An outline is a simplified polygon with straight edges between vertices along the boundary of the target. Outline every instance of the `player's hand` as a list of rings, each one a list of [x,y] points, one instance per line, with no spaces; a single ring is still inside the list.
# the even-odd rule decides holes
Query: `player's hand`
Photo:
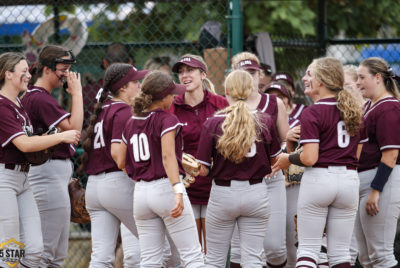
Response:
[[[380,197],[380,193],[378,190],[372,189],[367,199],[366,204],[366,210],[368,215],[373,216],[377,215],[379,212],[378,202]]]
[[[287,132],[286,138],[288,141],[297,142],[298,142],[298,141],[300,137],[301,126],[299,126],[301,125],[297,126],[291,129]]]
[[[289,154],[285,153],[281,153],[275,158],[277,159],[275,164],[272,167],[272,171],[271,175],[275,175],[280,169],[284,170],[288,168],[290,164],[289,159]]]
[[[171,217],[175,218],[179,217],[182,213],[184,208],[183,198],[183,194],[174,194],[175,207],[172,209],[170,213]]]
[[[64,143],[68,143],[76,145],[78,144],[80,139],[81,133],[80,131],[74,130],[69,130],[67,131],[66,131],[59,133],[62,137],[62,142]]]
[[[67,92],[73,96],[74,95],[78,94],[82,94],[82,89],[81,78],[80,73],[69,71],[67,75],[67,79],[68,87],[66,90]]]

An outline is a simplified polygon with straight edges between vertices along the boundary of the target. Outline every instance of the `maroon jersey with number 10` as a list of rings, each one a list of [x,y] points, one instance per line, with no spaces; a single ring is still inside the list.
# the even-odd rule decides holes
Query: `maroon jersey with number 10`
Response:
[[[181,124],[176,116],[161,109],[157,109],[142,116],[132,116],[127,123],[122,136],[123,142],[127,145],[126,168],[128,175],[133,179],[137,181],[141,180],[150,181],[167,177],[162,160],[162,156],[161,139],[163,135],[171,131],[176,130],[175,147],[176,157],[178,161],[179,171],[180,175],[186,175],[181,163],[183,145],[182,143]]]

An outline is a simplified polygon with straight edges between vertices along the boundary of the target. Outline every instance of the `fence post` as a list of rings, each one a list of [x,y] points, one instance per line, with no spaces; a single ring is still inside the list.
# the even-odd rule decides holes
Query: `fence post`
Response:
[[[325,56],[326,54],[327,40],[327,20],[326,16],[327,12],[327,5],[326,0],[318,0],[318,13],[317,36],[319,44],[320,44],[318,51],[319,56]]]
[[[59,13],[59,8],[58,6],[59,4],[57,0],[54,0],[53,8],[54,14],[54,31],[55,35],[54,35],[56,44],[60,44],[61,43],[60,30]]]
[[[232,55],[234,55],[243,51],[243,24],[242,5],[242,1],[240,0],[232,0]]]

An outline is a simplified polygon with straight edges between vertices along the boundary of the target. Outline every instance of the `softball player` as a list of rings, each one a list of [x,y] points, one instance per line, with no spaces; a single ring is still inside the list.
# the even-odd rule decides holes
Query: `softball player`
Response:
[[[286,260],[286,240],[285,236],[286,224],[286,204],[285,185],[282,171],[274,178],[266,179],[268,190],[270,209],[270,216],[264,242],[264,250],[267,260],[267,265],[275,267],[284,267]],[[276,126],[281,142],[285,140],[288,129],[288,119],[283,102],[274,95],[259,93],[258,88],[260,73],[259,62],[258,58],[254,54],[247,52],[243,52],[234,56],[232,60],[232,69],[244,69],[252,75],[253,79],[253,91],[248,99],[248,105],[251,110],[257,110],[263,113],[269,114]],[[236,268],[240,261],[240,248],[239,235],[236,227],[231,244],[231,266]]]
[[[35,132],[41,130],[46,132],[55,128],[63,130],[81,130],[83,121],[83,112],[82,89],[79,74],[69,71],[71,64],[75,63],[74,54],[60,46],[48,45],[42,49],[37,63],[32,67],[32,72],[37,78],[34,84],[30,86],[22,102],[31,120]],[[68,183],[73,173],[73,164],[70,159],[74,154],[74,147],[69,144],[61,144],[56,149],[51,159],[42,165],[32,166],[27,176],[38,205],[42,226],[44,250],[40,266],[47,267],[61,267],[68,252],[68,245],[70,218],[70,203],[68,191]],[[67,92],[72,96],[71,113],[66,112],[51,95],[53,88],[61,87],[66,80],[68,84]]]
[[[270,164],[281,151],[279,140],[277,136],[274,124],[268,115],[260,112],[251,112],[247,105],[247,101],[253,90],[253,81],[251,75],[241,70],[237,70],[229,74],[225,82],[225,93],[231,105],[206,121],[202,129],[198,152],[198,159],[202,164],[202,175],[209,173],[213,180],[206,220],[208,252],[206,256],[206,267],[225,267],[227,253],[236,223],[240,235],[241,263],[242,267],[263,267],[262,255],[264,238],[266,232],[269,215],[268,196],[268,191],[263,178],[271,172]]]
[[[19,93],[26,90],[31,77],[25,55],[11,52],[0,55],[0,126],[0,202],[4,204],[0,218],[0,244],[12,239],[24,243],[25,256],[20,259],[19,267],[39,267],[43,246],[39,212],[31,190],[27,181],[27,173],[30,167],[26,160],[23,152],[31,152],[43,150],[62,142],[77,144],[81,134],[77,131],[68,131],[46,136],[35,136],[27,137],[28,133],[33,133],[33,127],[27,113],[18,98]],[[0,262],[0,267],[10,267],[3,258]]]
[[[321,58],[313,61],[311,72],[310,90],[320,97],[319,101],[305,110],[301,117],[301,131],[300,142],[303,146],[303,151],[299,153],[284,154],[278,158],[277,164],[273,168],[274,172],[278,168],[287,168],[290,163],[302,166],[308,166],[303,174],[298,201],[298,234],[299,242],[296,267],[317,267],[323,231],[327,226],[327,242],[328,258],[330,267],[350,267],[350,258],[349,249],[358,203],[358,193],[359,179],[356,171],[357,163],[357,153],[361,150],[359,129],[362,115],[353,96],[347,91],[343,90],[344,75],[342,65],[338,59],[332,58]]]
[[[358,71],[357,85],[361,91],[363,97],[370,99],[366,104],[364,112],[364,123],[367,129],[369,140],[364,146],[361,154],[359,171],[360,181],[360,200],[356,226],[356,235],[359,248],[359,259],[363,267],[397,267],[397,262],[393,253],[393,247],[400,208],[400,173],[399,158],[400,138],[398,134],[400,127],[400,120],[399,116],[400,108],[398,89],[393,79],[393,73],[385,61],[380,58],[368,58],[361,62]]]
[[[173,94],[182,94],[186,91],[184,86],[174,84],[172,77],[161,71],[152,71],[145,78],[142,84],[141,94],[135,98],[133,106],[134,114],[127,123],[123,132],[123,141],[119,155],[118,166],[126,169],[128,175],[136,181],[134,193],[134,214],[139,236],[141,255],[141,267],[161,267],[165,235],[167,230],[178,250],[184,267],[204,267],[204,263],[200,244],[197,237],[195,222],[191,205],[180,177],[185,174],[181,164],[182,144],[181,124],[175,116],[165,111],[169,109],[173,100]]]
[[[365,102],[358,87],[356,82],[358,78],[357,73],[357,67],[353,65],[345,65],[344,67],[343,65],[344,75],[344,89],[349,90],[357,100],[360,107],[364,106]],[[352,238],[350,246],[351,263],[352,267],[355,266],[358,255],[358,249],[357,242],[355,234],[355,232],[353,232]]]
[[[115,259],[115,248],[121,222],[137,237],[137,232],[133,216],[133,202],[134,182],[121,170],[117,166],[116,162],[122,139],[122,132],[128,119],[132,116],[130,102],[140,91],[140,80],[147,74],[148,70],[138,71],[133,65],[122,63],[116,63],[109,66],[105,73],[103,88],[99,103],[96,104],[87,129],[87,136],[83,143],[84,152],[82,156],[82,163],[85,167],[85,171],[89,175],[86,190],[86,206],[91,218],[92,250],[90,267],[112,267]],[[135,257],[139,260],[139,254]],[[108,98],[111,93],[112,99]]]
[[[186,86],[186,90],[185,94],[180,95],[175,98],[170,110],[174,114],[178,117],[179,121],[183,124],[182,131],[184,146],[184,152],[188,153],[196,157],[196,153],[200,136],[200,131],[203,123],[217,111],[229,105],[224,97],[215,94],[214,86],[211,81],[207,79],[207,66],[203,59],[199,56],[190,54],[185,54],[173,67],[173,72],[178,73],[180,83]],[[203,249],[205,253],[207,252],[205,239],[206,235],[205,224],[205,218],[211,187],[211,178],[198,176],[193,184],[191,184],[187,191],[193,210],[196,221],[200,244],[204,241]]]

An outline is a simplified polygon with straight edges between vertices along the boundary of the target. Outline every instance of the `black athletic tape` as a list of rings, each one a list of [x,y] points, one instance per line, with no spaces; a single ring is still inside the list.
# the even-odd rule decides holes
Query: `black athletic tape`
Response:
[[[378,167],[377,172],[372,182],[371,183],[371,188],[372,188],[379,191],[381,193],[384,187],[384,186],[388,180],[389,177],[393,169],[385,164],[385,163],[380,162],[379,166]]]
[[[300,155],[301,152],[298,152],[294,153],[294,152],[289,154],[289,162],[295,165],[301,166],[304,167],[306,166],[301,162]]]

